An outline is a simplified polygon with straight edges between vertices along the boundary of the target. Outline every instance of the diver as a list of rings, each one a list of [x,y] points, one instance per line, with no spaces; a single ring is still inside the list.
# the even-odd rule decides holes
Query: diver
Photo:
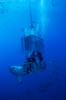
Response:
[[[28,57],[27,60],[27,73],[29,73],[29,71],[32,71],[32,66],[31,61],[32,63],[31,58]]]
[[[37,51],[36,57],[38,57],[40,64],[40,68],[41,66],[41,62],[42,64],[43,58],[41,52]]]
[[[31,55],[31,60],[34,64],[35,63],[37,69],[39,67],[36,60],[36,52],[34,50]],[[33,66],[32,68],[34,68]],[[32,63],[32,65],[33,65],[33,64]]]
[[[35,51],[33,51],[30,57],[31,57],[31,61],[34,62],[36,62],[35,55]]]
[[[35,57],[35,51],[33,51],[31,55],[29,56],[31,57],[27,57],[27,61],[28,65],[27,68],[27,72],[28,74],[30,70],[31,73],[34,69],[33,63],[34,65],[34,62],[37,68],[38,66],[38,65],[36,61],[36,57],[35,59],[36,55]]]
[[[28,65],[27,70],[28,73],[30,71],[31,73],[33,69],[34,71],[33,67],[33,63],[36,63],[35,55],[35,51],[33,51],[30,56],[30,57],[27,58]]]

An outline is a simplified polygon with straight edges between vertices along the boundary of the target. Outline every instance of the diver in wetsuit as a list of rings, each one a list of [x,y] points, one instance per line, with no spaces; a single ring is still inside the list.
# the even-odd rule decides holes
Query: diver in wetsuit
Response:
[[[40,62],[40,67],[43,60],[43,58],[41,52],[37,51],[37,55],[36,55],[38,58]]]
[[[27,72],[28,74],[30,70],[31,72],[31,66],[32,68],[31,64],[32,60],[31,62],[31,58],[27,58],[28,65],[27,66]]]
[[[33,65],[34,62],[37,68],[37,66],[38,66],[36,62],[35,55],[35,51],[33,51],[29,58],[27,58],[28,65],[27,70],[27,72],[34,70]]]
[[[35,67],[38,68],[39,68],[39,64],[38,66],[36,59],[36,54],[35,53],[37,52],[33,51],[33,53],[31,55],[31,60],[34,64],[35,63],[36,66]],[[33,67],[33,68],[34,68],[34,67]]]
[[[35,63],[36,62],[35,55],[35,51],[33,51],[33,53],[31,55],[31,61]]]

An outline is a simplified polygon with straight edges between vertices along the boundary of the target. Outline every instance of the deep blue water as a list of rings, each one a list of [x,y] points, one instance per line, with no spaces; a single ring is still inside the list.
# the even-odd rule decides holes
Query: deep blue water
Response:
[[[9,70],[9,66],[14,65],[22,65],[23,61],[22,57],[23,57],[21,46],[21,40],[22,34],[21,29],[25,27],[30,25],[30,21],[29,10],[28,0],[0,0],[0,100],[66,100],[66,58],[66,1],[64,0],[31,0],[32,17],[34,21],[37,21],[40,25],[40,31],[42,35],[44,38],[45,56],[44,57],[46,64],[46,70],[31,75],[27,75],[22,77],[23,83],[22,85],[19,83],[16,77],[17,76],[12,75]]]

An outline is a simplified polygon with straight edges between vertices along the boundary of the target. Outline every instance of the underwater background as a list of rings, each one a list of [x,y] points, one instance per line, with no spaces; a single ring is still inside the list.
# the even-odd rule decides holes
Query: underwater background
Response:
[[[45,52],[44,57],[46,64],[46,70],[34,74],[28,75],[22,77],[23,83],[24,84],[20,84],[16,77],[17,76],[12,75],[9,70],[9,66],[14,65],[19,65],[21,66],[23,62],[23,56],[21,46],[21,41],[22,33],[21,29],[26,27],[30,25],[29,5],[29,0],[0,0],[0,100],[66,100],[66,0],[31,0],[31,5],[32,19],[40,24],[40,32],[43,36],[44,38],[44,42]]]

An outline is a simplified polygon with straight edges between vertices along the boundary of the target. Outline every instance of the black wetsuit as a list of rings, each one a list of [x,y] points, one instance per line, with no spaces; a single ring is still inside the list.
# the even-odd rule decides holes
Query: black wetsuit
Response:
[[[35,51],[34,51],[31,56],[33,57],[31,58],[33,63],[35,63],[36,66],[34,67],[38,68],[39,67],[36,61],[36,58]]]
[[[27,67],[27,71],[28,73],[30,69],[31,72],[33,68],[32,64],[33,65],[32,63],[36,63],[35,54],[35,53],[34,51],[31,55],[31,57],[27,58],[27,62],[29,63],[29,67]]]
[[[40,62],[40,67],[41,65],[41,61],[42,63],[43,59],[41,52],[37,52],[37,56]]]
[[[31,60],[32,62],[36,62],[35,56],[35,52],[33,52],[31,56]]]
[[[31,72],[31,61],[32,63],[31,58],[27,58],[27,60],[29,64],[29,69],[27,66],[27,71],[28,73],[30,69]]]
[[[41,63],[43,59],[43,58],[41,53],[39,52],[37,52],[37,55],[40,61]]]

